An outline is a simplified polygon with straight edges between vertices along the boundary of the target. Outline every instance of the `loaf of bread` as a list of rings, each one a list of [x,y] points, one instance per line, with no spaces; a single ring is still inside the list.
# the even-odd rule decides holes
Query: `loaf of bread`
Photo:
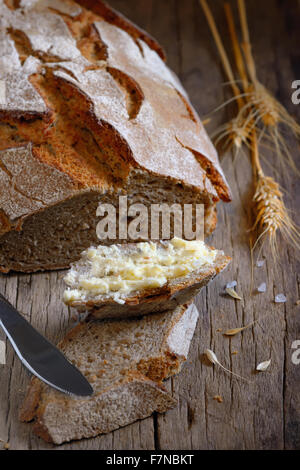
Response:
[[[92,437],[102,433],[106,433],[151,415],[154,411],[163,412],[175,406],[177,401],[162,385],[163,380],[179,371],[188,354],[190,344],[198,317],[198,311],[192,303],[189,307],[181,306],[172,311],[145,316],[141,319],[107,320],[97,320],[79,324],[66,337],[59,346],[63,352],[83,373],[93,386],[94,394],[89,398],[77,398],[66,395],[51,388],[36,378],[33,378],[20,413],[20,420],[25,421],[34,421],[34,432],[45,440],[57,444],[77,439]]]
[[[127,195],[129,205],[139,201],[149,207],[152,203],[205,204],[205,230],[208,235],[214,228],[216,221],[215,205],[219,200],[230,201],[230,192],[219,163],[217,154],[178,79],[165,64],[162,48],[151,37],[99,0],[19,0],[0,0],[0,270],[6,272],[13,270],[27,272],[68,267],[85,249],[98,242],[95,229],[97,223],[96,210],[99,202],[110,203],[117,207],[119,194]]]
[[[80,311],[88,311],[94,318],[122,318],[175,309],[177,305],[184,304],[197,295],[201,288],[210,281],[228,265],[230,259],[221,251],[210,248],[201,241],[188,241],[174,237],[171,241],[149,242],[108,246],[91,247],[83,253],[80,261],[76,262],[64,278],[68,287],[64,293],[64,300],[66,304]]]

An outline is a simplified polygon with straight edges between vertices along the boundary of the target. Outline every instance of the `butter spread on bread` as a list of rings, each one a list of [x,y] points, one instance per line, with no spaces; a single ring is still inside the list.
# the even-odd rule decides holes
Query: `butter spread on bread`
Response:
[[[174,238],[170,241],[144,242],[140,243],[92,247],[83,252],[81,259],[74,263],[64,279],[68,287],[64,293],[64,300],[67,305],[74,307],[81,311],[87,310],[97,318],[108,318],[138,315],[175,308],[179,304],[187,303],[205,285],[227,266],[229,259],[223,252],[209,247],[203,241],[197,240],[188,241],[178,238]]]
[[[206,264],[212,265],[218,252],[206,246],[203,241],[188,241],[178,238],[174,238],[169,242],[165,241],[160,243],[148,242],[143,242],[132,245],[127,251],[119,245],[106,246],[100,245],[96,248],[92,247],[82,254],[87,266],[87,272],[82,272],[71,269],[64,278],[66,284],[71,287],[64,292],[64,299],[66,303],[76,300],[81,300],[88,294],[94,297],[111,294],[116,302],[125,303],[123,297],[135,291],[161,287],[169,280],[184,276],[198,269]]]

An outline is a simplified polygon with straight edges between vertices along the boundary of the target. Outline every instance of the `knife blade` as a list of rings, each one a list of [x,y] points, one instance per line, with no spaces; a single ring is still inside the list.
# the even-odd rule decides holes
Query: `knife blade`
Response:
[[[83,397],[89,396],[93,394],[93,389],[90,384],[80,371],[70,362],[66,358],[61,351],[43,336],[0,294],[0,324],[21,361],[27,369],[41,380],[49,385],[62,392]]]

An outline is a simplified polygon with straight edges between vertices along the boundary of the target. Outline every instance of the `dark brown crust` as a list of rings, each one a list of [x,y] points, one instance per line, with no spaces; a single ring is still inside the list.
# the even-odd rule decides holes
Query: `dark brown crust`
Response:
[[[222,176],[210,160],[202,154],[191,148],[187,146],[183,146],[187,149],[194,154],[207,176],[210,181],[215,188],[217,193],[221,200],[225,202],[230,202],[232,199],[230,189],[224,180]]]
[[[26,396],[19,413],[19,419],[24,422],[29,422],[34,419],[36,410],[39,404],[40,397],[41,391],[40,383],[37,378],[33,378],[30,383],[27,392]]]
[[[139,38],[146,42],[151,49],[155,50],[160,57],[165,61],[166,57],[165,53],[163,49],[157,41],[150,35],[142,29],[126,18],[119,12],[118,12],[101,0],[75,0],[75,2],[101,16],[108,22],[115,25],[129,33],[133,38],[137,39]]]
[[[205,237],[207,237],[212,234],[212,233],[215,229],[217,224],[217,211],[216,204],[212,204],[206,211],[204,223],[204,233]]]
[[[39,437],[41,438],[46,442],[50,443],[54,443],[52,438],[43,422],[37,418],[34,424],[33,429],[34,433]]]

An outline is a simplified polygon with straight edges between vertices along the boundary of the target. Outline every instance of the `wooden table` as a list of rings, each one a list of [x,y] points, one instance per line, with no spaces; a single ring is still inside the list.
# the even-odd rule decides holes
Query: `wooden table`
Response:
[[[264,267],[254,269],[254,288],[264,281],[268,286],[264,294],[250,293],[251,267],[248,245],[251,216],[250,203],[253,192],[248,155],[239,155],[233,165],[231,153],[223,157],[223,167],[232,189],[233,203],[219,206],[219,224],[210,242],[232,256],[232,263],[228,270],[202,291],[196,301],[200,315],[188,360],[180,374],[166,383],[179,397],[179,406],[163,415],[156,415],[101,437],[63,445],[61,449],[300,449],[300,366],[292,363],[292,343],[300,338],[299,287],[294,251],[280,240],[279,245],[280,263],[274,263],[267,248],[263,249]],[[110,0],[111,5],[118,9],[157,38],[166,49],[169,64],[179,75],[200,115],[205,116],[229,96],[223,83],[224,78],[215,47],[197,0]],[[259,77],[281,101],[295,117],[300,117],[299,108],[291,103],[291,82],[300,78],[299,31],[300,5],[296,0],[247,0],[250,28]],[[61,301],[63,286],[60,272],[0,276],[0,290],[37,329],[56,342],[70,325],[70,314]],[[7,364],[0,366],[0,438],[9,443],[11,449],[43,449],[54,448],[34,436],[30,424],[21,424],[18,420],[18,410],[29,380],[28,375],[7,344]],[[280,169],[274,156],[266,154],[272,167],[264,166],[267,172],[281,178],[280,182],[287,190],[286,202],[299,220],[300,191],[296,179],[287,179]],[[236,379],[215,366],[210,365],[202,358],[205,347],[214,350],[220,360],[227,368],[250,379],[251,383]],[[221,1],[210,1],[227,45],[226,29]],[[242,302],[223,295],[225,283],[237,279],[237,289],[243,298]],[[253,327],[231,338],[224,337],[222,331],[248,324],[257,320]],[[209,132],[231,114],[229,109],[215,115],[209,126]],[[269,358],[273,360],[267,372],[255,373],[256,364]],[[288,297],[285,304],[274,304],[274,295],[282,292]],[[293,157],[299,160],[299,144],[290,138]],[[222,397],[222,404],[213,398],[217,395]]]

